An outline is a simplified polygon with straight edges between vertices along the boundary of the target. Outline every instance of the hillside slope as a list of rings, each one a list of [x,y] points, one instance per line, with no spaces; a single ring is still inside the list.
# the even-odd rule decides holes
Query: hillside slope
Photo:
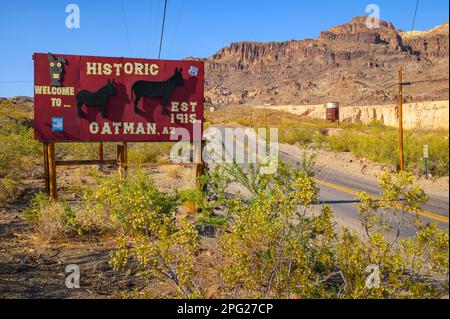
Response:
[[[386,86],[397,82],[397,66],[404,64],[405,68],[404,81],[448,78],[449,57],[448,44],[448,22],[427,32],[404,32],[395,28],[392,23],[382,21],[379,29],[368,29],[365,24],[366,17],[356,17],[346,24],[334,27],[321,33],[319,39],[311,39],[264,43],[252,42],[233,43],[205,60],[206,66],[206,100],[216,105],[237,104],[317,104],[337,100],[344,104],[364,98],[364,104],[388,104],[396,101],[396,86],[383,91]],[[404,89],[406,102],[448,99],[448,81],[420,83]]]

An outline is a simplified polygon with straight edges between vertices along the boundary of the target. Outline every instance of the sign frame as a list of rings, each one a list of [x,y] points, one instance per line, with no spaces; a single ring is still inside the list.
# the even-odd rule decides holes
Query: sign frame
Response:
[[[166,142],[177,142],[181,140],[168,138],[160,139],[156,138],[150,139],[129,139],[121,135],[115,139],[94,138],[90,139],[77,138],[67,138],[58,134],[64,133],[66,125],[74,125],[70,118],[64,117],[62,110],[72,108],[72,118],[74,110],[79,111],[79,107],[74,108],[74,103],[78,103],[77,95],[81,90],[81,80],[82,75],[72,74],[72,80],[70,76],[63,66],[67,63],[69,64],[78,58],[107,59],[137,60],[142,61],[145,59],[134,59],[101,57],[68,55],[54,54],[48,53],[48,69],[47,80],[42,83],[42,79],[45,75],[40,65],[40,76],[36,77],[36,59],[43,60],[43,53],[35,53],[32,57],[35,62],[35,76],[34,91],[35,89],[34,118],[36,123],[37,108],[41,106],[43,100],[40,95],[36,99],[36,81],[38,85],[45,84],[50,100],[47,99],[47,103],[60,110],[50,119],[47,125],[55,135],[50,138],[45,138],[46,134],[40,135],[35,126],[35,138],[41,142],[43,146],[45,187],[48,194],[51,199],[57,200],[56,167],[61,166],[84,165],[117,165],[120,176],[125,177],[128,167],[134,166],[128,163],[127,148],[127,142],[141,142],[145,143]],[[204,65],[203,61],[193,61],[185,60],[181,61],[167,60],[147,60],[150,61],[159,61],[156,63],[168,63],[172,65],[179,63],[183,65],[191,64],[188,68],[183,71],[183,66],[176,67],[174,75],[178,72],[184,80],[184,77],[195,77],[200,75],[196,89],[198,91],[196,95],[197,101],[195,113],[200,119],[200,133],[196,135],[194,131],[195,125],[192,125],[192,129],[187,131],[191,134],[189,138],[193,148],[193,162],[185,163],[168,163],[163,165],[193,165],[197,179],[197,187],[201,187],[197,177],[202,175],[204,170],[204,166],[201,155],[204,144],[202,138],[203,134],[204,108]],[[98,159],[94,160],[56,160],[56,143],[66,143],[75,142],[98,143]],[[104,159],[103,146],[105,142],[119,143],[117,146],[117,158],[108,160]],[[70,107],[66,107],[62,100],[52,100],[51,96],[59,95],[50,93],[55,92],[63,92],[63,89],[71,98],[67,100],[71,103]],[[104,109],[100,105],[100,111],[95,118],[101,117],[105,119]],[[156,166],[162,164],[148,163],[143,163],[138,166]],[[105,86],[115,82],[116,78],[110,77]],[[73,89],[67,89],[66,83],[70,83],[74,84]],[[170,93],[166,102],[174,102]],[[183,102],[179,102],[178,107],[186,106]],[[164,103],[164,96],[161,96],[161,104]],[[175,104],[170,104],[173,111]],[[152,82],[165,82],[161,80]],[[85,105],[84,110],[90,106]],[[128,102],[126,107],[131,107]],[[150,67],[147,73],[151,73]],[[67,79],[71,79],[71,81],[65,82]],[[75,85],[79,82],[76,90]],[[38,114],[37,119],[41,119]],[[181,127],[186,129],[186,125]],[[153,83],[149,86],[155,86]],[[145,95],[142,99],[146,99]],[[170,116],[170,114],[162,114]],[[194,123],[198,124],[198,120]]]
[[[190,141],[201,140],[204,118],[204,62],[197,60],[163,60],[75,55],[44,53],[34,53],[34,97],[35,139],[48,142],[163,142],[180,141],[181,137],[174,133],[176,129],[188,130]],[[64,125],[58,129],[54,129],[52,124],[54,120],[63,118]],[[113,92],[106,96],[102,95],[112,80]],[[194,134],[194,125],[201,126],[200,133]],[[181,83],[173,81],[178,71]],[[162,113],[167,110],[168,115]],[[104,99],[103,103],[97,100]]]

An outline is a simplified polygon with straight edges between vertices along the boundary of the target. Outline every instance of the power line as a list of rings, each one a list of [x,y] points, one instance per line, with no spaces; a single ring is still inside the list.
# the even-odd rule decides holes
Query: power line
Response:
[[[343,106],[344,107],[349,107],[355,105],[357,103],[361,102],[370,98],[371,97],[370,95],[365,97],[360,98],[357,100],[351,102],[347,105]],[[390,84],[390,85],[385,87],[381,89],[380,90],[380,91],[384,91],[389,89],[399,84],[397,83],[393,83],[395,84]]]
[[[417,0],[415,10],[412,24],[411,29],[411,34],[414,29],[415,24],[418,10],[420,0]]]
[[[158,59],[160,59],[162,46],[163,42],[163,38],[164,32],[165,22],[166,14],[167,4],[168,0],[165,0],[164,6],[164,10],[162,24],[161,32],[160,43],[159,50]]]
[[[449,79],[450,78],[443,78],[442,79],[438,79],[422,80],[409,82],[410,84],[423,83],[440,82],[447,81],[448,83]]]
[[[128,29],[126,16],[125,13],[124,2],[125,1],[121,0],[121,8],[122,12],[123,20],[126,36],[127,41],[129,50],[131,55],[132,55],[131,43],[130,41]]]
[[[155,14],[155,21],[153,29],[154,32],[152,33],[154,34],[152,46],[154,49],[155,53],[155,57],[156,57],[158,48],[158,39],[157,34],[159,30],[158,29],[159,22],[158,24],[157,19],[159,15],[161,4],[161,0],[157,0],[157,4]]]
[[[449,79],[447,78],[442,78],[440,79],[420,80],[416,81],[406,82],[401,83],[404,85],[411,85],[421,83],[431,83],[438,82],[449,81]],[[347,105],[342,106],[344,107],[349,107],[354,105],[357,103],[361,102],[370,98],[372,96],[368,95],[370,96],[363,97],[351,102]],[[381,89],[380,90],[380,91],[384,91],[389,89],[398,85],[400,83],[393,83],[395,84],[391,84]]]
[[[420,0],[417,0],[416,3],[414,14],[411,27],[410,33],[411,35],[414,29],[417,16],[419,4]],[[408,55],[406,55],[402,65],[404,68]]]
[[[32,83],[35,81],[28,81],[24,80],[26,81],[0,81],[0,84],[7,84],[22,83]]]
[[[411,29],[411,33],[414,29],[415,23],[417,15],[419,4],[420,0],[417,0],[415,10],[412,24]]]

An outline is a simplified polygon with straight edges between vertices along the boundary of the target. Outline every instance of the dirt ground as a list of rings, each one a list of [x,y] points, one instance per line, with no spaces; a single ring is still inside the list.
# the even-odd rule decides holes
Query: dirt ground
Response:
[[[0,208],[0,298],[122,298],[130,295],[148,297],[175,297],[175,286],[168,282],[161,283],[153,278],[144,278],[138,275],[135,269],[124,271],[113,271],[108,264],[109,256],[115,245],[115,241],[113,237],[63,238],[56,242],[48,243],[43,241],[36,236],[24,218],[23,214],[33,194],[42,189],[43,182],[38,173],[36,177],[27,181],[27,187],[19,199],[12,205]],[[201,242],[201,249],[197,257],[197,265],[202,287],[206,287],[205,295],[210,297],[220,295],[221,288],[218,273],[212,269],[217,269],[217,258],[215,254],[217,242],[216,238],[204,236]],[[148,172],[153,178],[158,188],[162,191],[173,192],[178,189],[195,187],[195,176],[192,168],[186,167],[169,167],[149,168]],[[58,189],[59,195],[75,203],[80,200],[82,195],[76,186],[80,181],[86,185],[94,182],[86,172],[86,168],[58,168]],[[66,265],[76,264],[80,270],[80,289],[68,289],[65,284],[67,274]]]
[[[43,179],[38,166],[30,179],[26,180],[26,188],[14,204],[7,207],[0,207],[0,298],[122,298],[130,295],[146,297],[175,297],[175,286],[169,282],[160,283],[154,278],[144,278],[138,275],[135,269],[124,271],[111,270],[108,263],[109,257],[115,245],[115,239],[111,237],[73,238],[62,238],[57,242],[47,243],[38,238],[22,216],[33,194],[43,189]],[[196,257],[199,286],[205,287],[205,297],[226,297],[217,269],[220,261],[217,252],[218,239],[212,233],[201,237],[201,248]],[[346,153],[340,154],[318,151],[316,165],[323,166],[346,173],[375,179],[387,167],[365,160],[361,161]],[[188,166],[160,166],[146,169],[161,191],[172,193],[179,189],[196,187],[194,170]],[[82,168],[76,167],[66,167],[58,168],[58,189],[59,195],[75,205],[80,202],[83,194],[80,183],[86,185],[93,184],[94,180],[88,172],[100,170],[95,166]],[[68,289],[65,284],[67,273],[65,272],[66,266],[72,264],[78,265],[80,269],[80,289]],[[432,181],[420,181],[425,190],[448,195],[448,177]],[[300,155],[300,151],[297,146],[282,145],[281,150]],[[116,169],[111,166],[102,169],[107,172]]]

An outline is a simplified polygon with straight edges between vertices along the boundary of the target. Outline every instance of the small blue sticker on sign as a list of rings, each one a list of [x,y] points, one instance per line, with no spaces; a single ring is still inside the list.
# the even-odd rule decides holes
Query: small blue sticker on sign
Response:
[[[197,76],[198,74],[199,69],[198,68],[194,66],[190,66],[190,70],[189,68],[188,73],[192,76]]]
[[[64,131],[63,118],[57,117],[53,117],[52,120],[52,132],[62,132]]]

